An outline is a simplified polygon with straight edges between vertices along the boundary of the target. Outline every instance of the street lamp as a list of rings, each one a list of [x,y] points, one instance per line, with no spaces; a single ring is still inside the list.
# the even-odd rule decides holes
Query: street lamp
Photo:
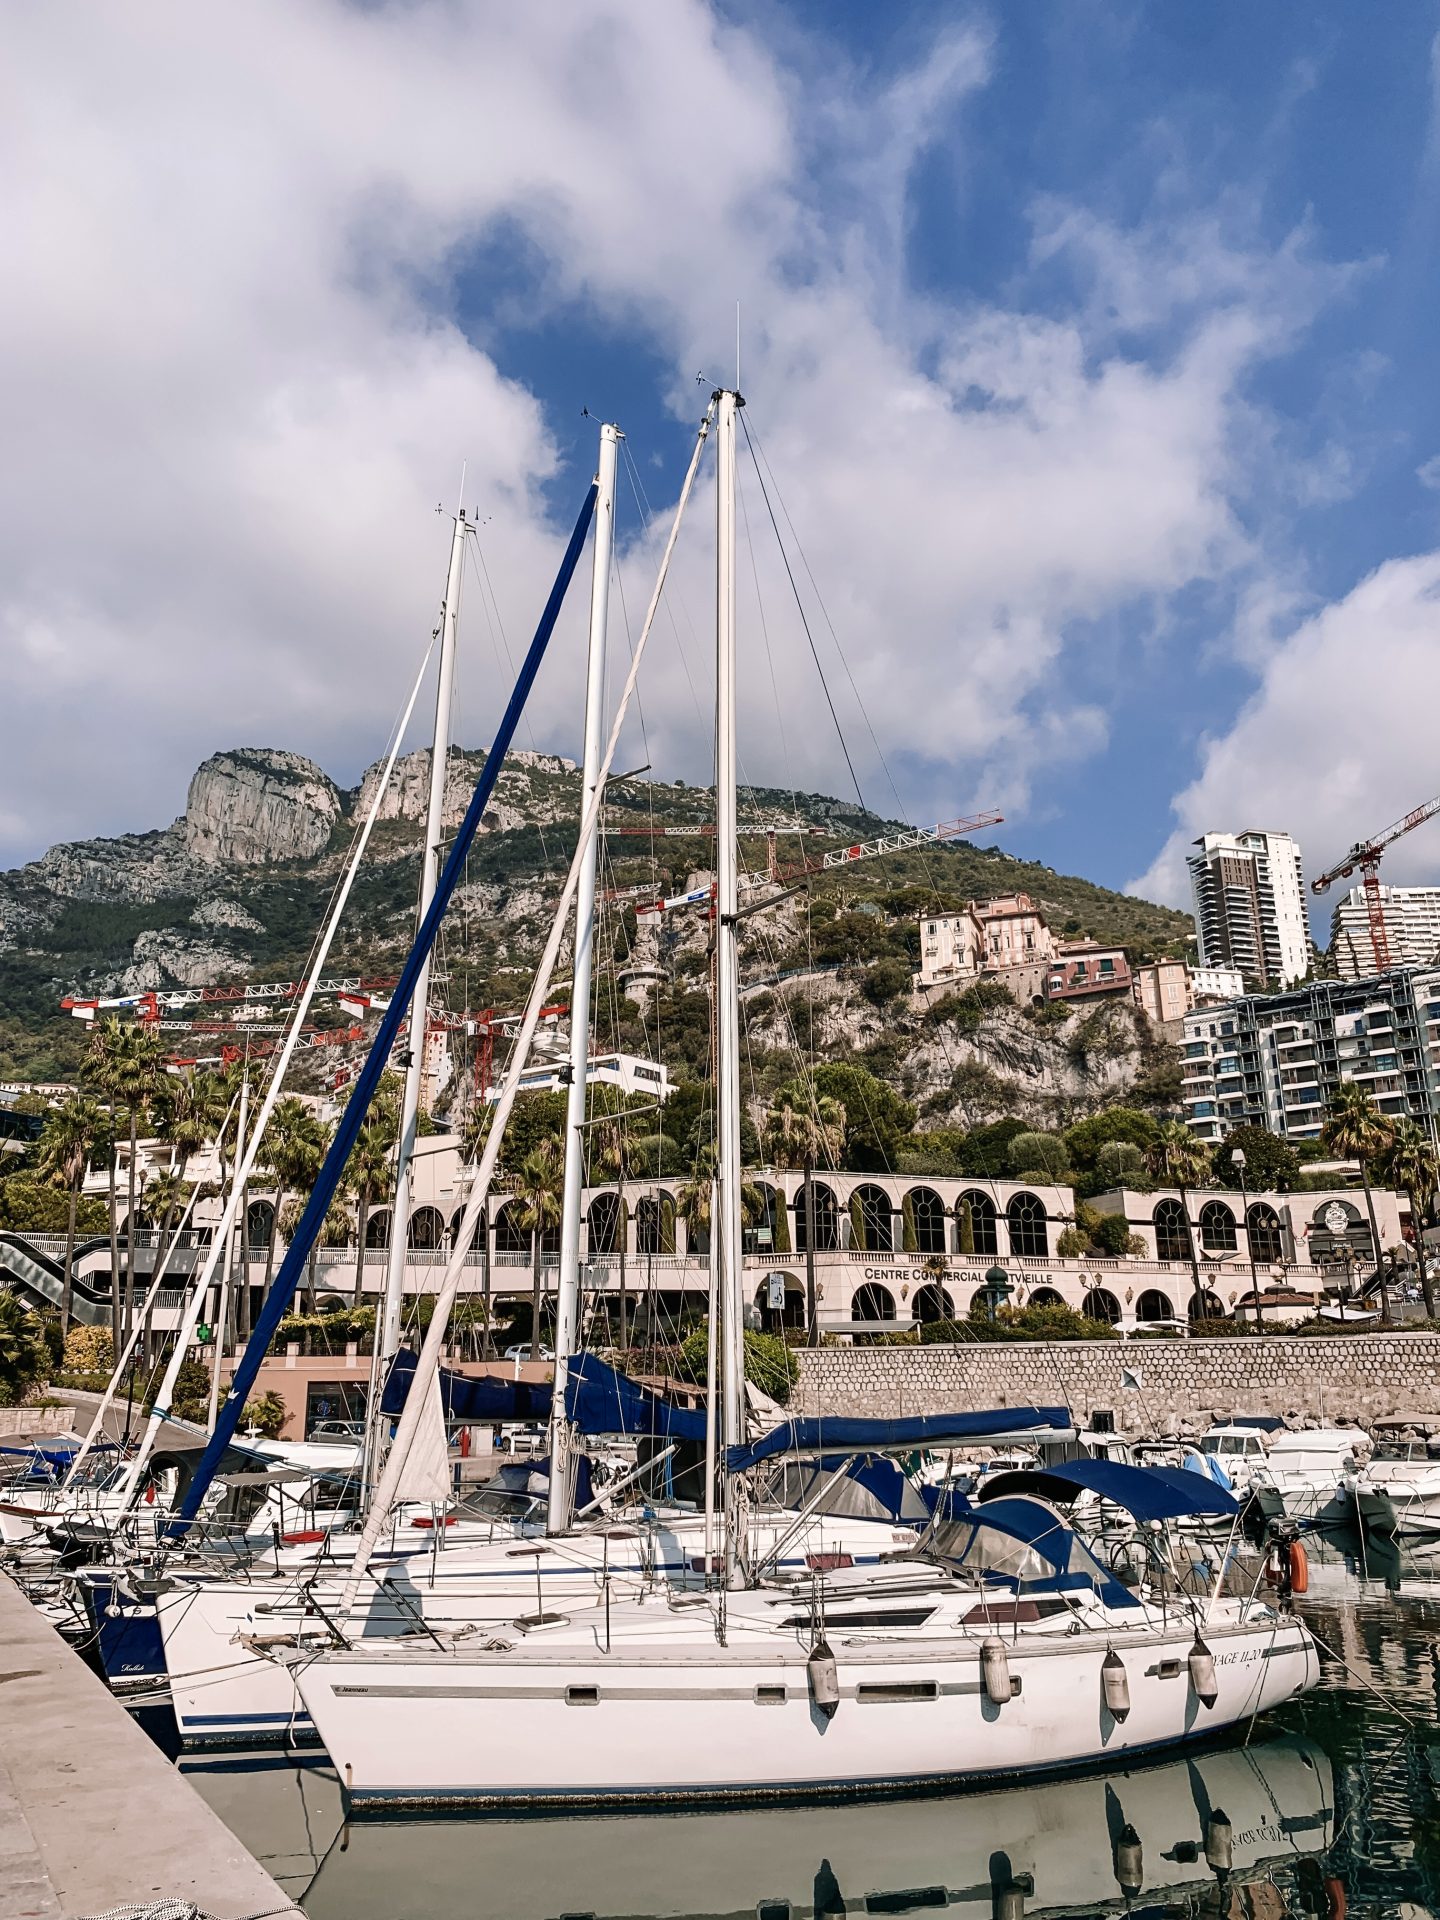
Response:
[[[1252,1281],[1252,1296],[1258,1330],[1263,1332],[1263,1316],[1248,1211],[1248,1191],[1245,1179],[1246,1156],[1243,1149],[1237,1146],[1232,1151],[1230,1157],[1239,1179],[1242,1196],[1242,1214]]]
[[[997,1308],[1009,1298],[1012,1288],[1008,1276],[1003,1268],[996,1264],[989,1268],[984,1277],[985,1295],[989,1320],[993,1323],[996,1318]]]

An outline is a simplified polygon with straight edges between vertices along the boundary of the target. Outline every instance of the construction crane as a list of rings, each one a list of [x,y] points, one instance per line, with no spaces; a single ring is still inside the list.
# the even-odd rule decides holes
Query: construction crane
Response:
[[[1325,893],[1337,880],[1351,877],[1358,868],[1361,872],[1375,968],[1378,973],[1388,972],[1392,965],[1379,879],[1379,864],[1384,851],[1397,840],[1440,813],[1440,796],[1416,808],[1370,840],[1356,843],[1342,861],[1312,882],[1312,892],[1317,895]]]
[[[769,857],[767,874],[745,876],[751,887],[771,883],[785,887],[808,876],[861,861],[926,845],[944,843],[977,830],[1003,823],[1003,814],[991,809],[974,816],[918,828],[909,828],[865,842],[831,850],[810,861],[783,863],[778,861],[774,830],[767,832]],[[636,907],[637,918],[651,918],[682,907],[707,904],[714,898],[714,884]]]
[[[89,1024],[102,1012],[133,1013],[145,1026],[160,1022],[164,1014],[197,1005],[234,1005],[236,1021],[245,1021],[253,1017],[247,1009],[253,1005],[258,1014],[266,1001],[297,999],[308,984],[304,980],[260,983],[230,983],[206,987],[147,991],[127,996],[87,998],[69,995],[60,1001],[60,1009]],[[316,985],[317,994],[340,998],[390,989],[396,984],[396,978],[337,977],[322,979]]]

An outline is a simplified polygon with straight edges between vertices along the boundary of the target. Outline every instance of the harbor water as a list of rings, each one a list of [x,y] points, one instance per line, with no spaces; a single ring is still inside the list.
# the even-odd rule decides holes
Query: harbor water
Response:
[[[1437,1716],[1437,1648],[1440,1644],[1440,1548],[1427,1560],[1356,1540],[1313,1552],[1310,1591],[1299,1605],[1323,1649],[1323,1683],[1312,1693],[1237,1737],[1121,1770],[967,1795],[824,1807],[622,1817],[345,1819],[335,1774],[316,1756],[187,1755],[177,1762],[204,1798],[314,1920],[633,1920],[756,1915],[762,1920],[940,1912],[982,1920],[1078,1914],[1220,1915],[1239,1920],[1364,1913],[1368,1920],[1440,1920],[1440,1720]]]

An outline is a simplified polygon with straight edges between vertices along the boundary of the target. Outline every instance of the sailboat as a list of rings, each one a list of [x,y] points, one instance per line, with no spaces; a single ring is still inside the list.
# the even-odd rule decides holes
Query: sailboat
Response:
[[[707,1591],[616,1597],[607,1582],[591,1607],[537,1603],[483,1636],[372,1641],[361,1637],[331,1651],[287,1656],[300,1695],[355,1805],[435,1803],[532,1808],[857,1795],[992,1781],[1079,1766],[1208,1734],[1277,1705],[1318,1678],[1317,1653],[1304,1624],[1266,1602],[1123,1588],[1051,1504],[1022,1495],[951,1515],[953,1526],[928,1554],[865,1570],[809,1567],[801,1578],[755,1578],[745,1563],[745,1503],[753,1471],[786,1442],[747,1448],[743,1416],[735,682],[735,436],[739,393],[723,389],[713,396],[717,452],[716,994],[718,1175],[714,1211],[719,1317],[711,1323],[720,1381],[708,1434],[724,1470],[716,1509],[724,1582]],[[421,1362],[437,1363],[446,1295],[442,1288]],[[483,1194],[507,1112],[502,1102],[476,1185]],[[397,1471],[419,1421],[408,1409],[395,1445]],[[554,932],[535,989],[553,960]],[[707,1474],[707,1525],[715,1480]]]

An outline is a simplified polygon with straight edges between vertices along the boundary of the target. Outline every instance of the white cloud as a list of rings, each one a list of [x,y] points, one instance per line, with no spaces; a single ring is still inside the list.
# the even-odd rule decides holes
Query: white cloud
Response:
[[[1440,552],[1386,562],[1345,597],[1306,620],[1269,656],[1257,691],[1227,733],[1205,744],[1201,774],[1174,802],[1179,825],[1152,866],[1134,885],[1150,897],[1185,903],[1189,889],[1183,861],[1187,842],[1204,830],[1287,829],[1299,838],[1309,874],[1321,874],[1359,839],[1379,832],[1440,789],[1440,763],[1434,717],[1440,683]],[[1432,883],[1440,878],[1440,833],[1431,825],[1398,842],[1385,857],[1383,876],[1390,883]]]
[[[376,753],[439,590],[447,528],[430,511],[467,458],[501,605],[518,631],[539,607],[561,544],[543,492],[558,456],[542,404],[455,325],[455,279],[505,232],[524,246],[531,279],[506,304],[587,303],[670,365],[676,414],[694,412],[694,368],[728,365],[736,297],[747,311],[746,384],[760,431],[908,809],[925,818],[992,795],[1021,808],[1038,762],[1094,749],[1104,718],[1067,689],[1067,624],[1254,568],[1234,507],[1247,486],[1248,372],[1287,341],[1330,287],[1297,234],[1272,255],[1217,217],[1121,231],[1092,210],[1048,202],[1037,212],[1036,265],[1069,262],[1084,290],[1070,315],[914,299],[904,283],[906,184],[917,157],[942,140],[961,152],[964,103],[989,73],[988,38],[963,26],[946,31],[915,70],[878,87],[843,69],[789,66],[696,1],[592,0],[555,15],[490,0],[420,0],[368,7],[262,0],[227,11],[145,0],[134,6],[11,10],[2,29],[8,69],[24,78],[0,131],[0,243],[7,266],[0,353],[10,405],[0,491],[0,627],[9,639],[8,751],[0,775],[0,845],[27,856],[58,836],[150,825],[176,811],[197,758],[242,740],[292,746],[349,775]],[[753,625],[746,758],[754,779],[840,787],[844,777],[773,555],[762,545],[759,566],[786,726],[783,752]],[[656,764],[701,773],[709,735],[673,656],[647,677]],[[534,724],[542,743],[574,748],[573,622],[564,659],[541,685]],[[816,632],[876,805],[893,805],[820,620]],[[681,575],[703,673],[707,571],[694,534]],[[467,734],[483,736],[495,711],[485,663],[468,669]],[[765,512],[752,477],[745,498],[757,530]]]

